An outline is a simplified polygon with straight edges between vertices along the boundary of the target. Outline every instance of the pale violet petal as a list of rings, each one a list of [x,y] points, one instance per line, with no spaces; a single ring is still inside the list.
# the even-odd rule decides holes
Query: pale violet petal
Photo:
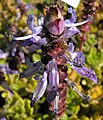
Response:
[[[65,23],[65,27],[70,27],[74,25],[74,23],[71,23],[69,19],[67,19],[63,22]]]
[[[25,42],[21,44],[24,46],[29,46],[34,45],[38,47],[36,48],[40,48],[42,44],[43,45],[47,43],[46,38],[42,38],[39,36],[33,36],[33,37],[29,39],[24,41]]]
[[[48,102],[50,102],[54,100],[57,94],[58,90],[59,78],[59,74],[57,70],[53,69],[53,70],[49,72],[49,79],[50,91],[47,97]]]
[[[72,17],[69,19],[71,23],[72,23],[76,22],[77,18],[76,13],[71,7],[69,9],[68,7],[68,12],[72,14]]]
[[[74,49],[74,47],[73,43],[69,42],[69,46],[68,44],[69,48],[67,50],[68,52],[73,53]]]
[[[35,36],[40,33],[42,29],[42,26],[36,26],[38,27],[34,27],[34,31],[36,32],[33,32],[33,34],[21,37],[16,37],[12,36],[12,39],[15,40],[24,40],[24,41],[33,37],[33,38],[37,37]],[[38,37],[39,37],[39,36],[38,35]]]
[[[7,53],[0,53],[0,59],[4,59],[8,57],[7,56],[10,54],[6,52]]]
[[[57,70],[53,69],[49,72],[49,80],[50,88],[53,89],[53,88],[58,89],[59,79],[59,75]]]
[[[73,65],[79,67],[79,66],[83,66],[85,62],[85,58],[83,54],[83,52],[79,51],[75,52],[74,51],[71,55],[72,57],[72,61]]]
[[[53,68],[57,69],[57,65],[55,61],[55,59],[52,59],[47,65],[48,70],[50,70],[50,72]]]
[[[28,15],[27,20],[27,24],[30,30],[34,33],[35,33],[34,24],[34,16],[35,15],[32,14]]]
[[[33,37],[32,41],[35,43],[37,43],[41,38],[42,37],[33,35]]]
[[[31,105],[32,108],[35,103],[36,102],[42,97],[45,92],[47,85],[47,72],[45,71],[43,75],[43,76],[40,81],[36,87],[36,88],[33,94]]]
[[[34,31],[34,35],[36,35],[40,33],[42,29],[42,26],[36,26],[35,28],[34,26],[35,33]]]
[[[55,61],[55,59],[53,59],[48,63],[49,77],[49,88],[50,86],[49,91],[50,91],[47,97],[48,102],[50,102],[54,100],[57,94],[59,81],[59,74],[57,70],[57,65]],[[51,95],[52,95],[52,96],[51,97]]]
[[[86,68],[85,66],[81,67],[77,67],[72,65],[71,67],[79,74],[82,76],[86,77],[90,79],[96,83],[97,83],[98,79],[97,81],[97,77],[95,73],[92,69]]]
[[[46,38],[42,38],[41,39],[40,38],[38,42],[40,45],[44,45],[47,44]]]
[[[75,27],[69,27],[71,28],[67,28],[64,32],[64,36],[67,38],[69,38],[73,35],[79,33],[77,32],[81,32]]]

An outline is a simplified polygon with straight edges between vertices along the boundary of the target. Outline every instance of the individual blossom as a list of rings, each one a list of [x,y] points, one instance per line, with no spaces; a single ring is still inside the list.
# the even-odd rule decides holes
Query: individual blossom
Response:
[[[66,19],[65,22],[66,30],[64,32],[66,38],[70,38],[71,36],[80,32],[76,27],[77,26],[83,25],[84,24],[90,21],[91,19],[91,17],[88,17],[87,20],[83,21],[85,22],[75,23],[77,19],[77,17],[75,12],[71,7],[69,8],[68,9],[68,13],[69,13],[73,16],[69,19]]]
[[[32,32],[32,33],[33,34],[22,37],[13,37],[13,40],[17,40],[21,41],[22,40],[23,41],[22,45],[26,47],[28,51],[35,51],[39,49],[40,49],[40,48],[42,45],[47,43],[46,40],[46,38],[42,38],[37,34],[40,34],[42,29],[42,26],[35,26],[34,23],[34,16],[35,15],[32,14],[28,15],[27,20],[27,24],[29,28]]]
[[[39,82],[33,94],[32,101],[31,102],[31,106],[32,108],[35,102],[36,102],[42,97],[46,90],[47,86],[47,75],[49,78],[49,86],[48,84],[49,88],[48,87],[49,91],[48,89],[49,92],[47,98],[48,102],[50,102],[54,100],[55,99],[56,99],[55,104],[56,104],[55,109],[56,114],[58,110],[57,111],[57,106],[58,92],[59,77],[59,74],[57,68],[57,64],[55,63],[55,59],[53,59],[48,63],[47,68],[47,69],[44,73],[42,77],[43,78],[39,78]]]
[[[68,51],[71,56],[71,61],[66,55],[67,60],[68,59],[67,63],[69,63],[74,70],[79,74],[82,76],[86,77],[90,79],[96,83],[97,83],[97,77],[94,71],[91,69],[84,66],[85,60],[85,56],[84,58],[83,52],[79,51],[74,52],[73,48],[74,50],[74,47],[72,43],[69,43],[70,47],[71,47],[69,51],[68,49]]]

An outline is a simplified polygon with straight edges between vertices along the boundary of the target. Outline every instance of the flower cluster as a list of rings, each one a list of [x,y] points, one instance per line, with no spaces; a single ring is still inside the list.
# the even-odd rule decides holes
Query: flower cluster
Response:
[[[13,40],[20,41],[22,41],[22,45],[26,47],[29,52],[34,52],[40,49],[41,49],[42,52],[41,57],[41,61],[38,61],[32,64],[28,58],[26,58],[26,62],[28,66],[27,70],[20,74],[20,78],[27,77],[25,78],[31,77],[35,74],[35,79],[39,80],[39,82],[33,94],[33,96],[31,102],[31,107],[42,97],[46,90],[47,89],[48,91],[47,100],[50,104],[53,100],[54,102],[54,111],[55,115],[61,115],[63,111],[59,112],[60,109],[59,100],[62,99],[62,94],[60,94],[60,87],[64,87],[59,85],[61,84],[68,83],[71,87],[76,92],[84,99],[89,99],[89,97],[78,91],[75,84],[69,81],[68,78],[67,68],[66,64],[69,64],[73,70],[74,70],[79,74],[90,79],[96,83],[97,83],[97,78],[95,72],[91,69],[84,66],[85,60],[85,58],[82,51],[74,51],[74,45],[70,41],[68,45],[68,38],[69,38],[75,34],[76,34],[80,31],[77,28],[77,26],[82,25],[86,23],[91,20],[91,16],[86,20],[84,22],[76,23],[77,17],[75,12],[72,8],[68,8],[68,12],[71,14],[71,18],[69,19],[64,20],[62,13],[62,7],[61,9],[59,5],[56,5],[52,4],[47,10],[45,15],[40,15],[38,19],[38,26],[35,26],[34,21],[34,15],[32,14],[27,17],[27,24],[29,28],[32,32],[32,34],[22,37],[13,37]],[[66,90],[65,88],[64,92],[65,94]]]

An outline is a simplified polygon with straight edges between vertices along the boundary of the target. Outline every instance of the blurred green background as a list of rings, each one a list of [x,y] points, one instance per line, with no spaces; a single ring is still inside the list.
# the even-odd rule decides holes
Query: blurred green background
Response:
[[[91,27],[91,31],[86,35],[88,35],[88,39],[85,43],[83,47],[84,54],[86,59],[86,66],[94,69],[97,75],[98,79],[98,84],[95,84],[91,81],[90,80],[80,76],[77,74],[69,67],[68,71],[70,80],[76,83],[78,89],[87,95],[91,95],[91,100],[90,102],[84,101],[68,86],[67,98],[66,103],[66,110],[64,114],[60,117],[60,120],[103,120],[103,7],[102,0],[96,0],[95,5],[97,8],[93,21],[90,27]],[[30,108],[30,100],[37,84],[37,80],[36,82],[33,77],[28,79],[24,78],[23,79],[19,79],[19,75],[15,74],[5,74],[5,79],[7,82],[11,90],[13,91],[14,95],[13,95],[1,85],[0,86],[0,117],[5,116],[7,120],[53,120],[53,114],[47,110],[47,103],[45,100],[45,95],[35,104],[33,108]],[[37,20],[37,16],[43,13],[44,7],[49,5],[51,2],[51,0],[22,0],[23,4],[30,4],[33,6],[30,10],[22,12],[21,16],[19,20],[15,20],[20,10],[16,1],[14,0],[0,0],[0,49],[4,50],[8,45],[8,42],[12,41],[11,40],[11,39],[7,37],[8,31],[9,26],[13,25],[17,27],[20,31],[25,31],[26,29],[26,32],[21,32],[21,34],[19,35],[29,34],[30,32],[27,27],[26,23],[27,15],[30,14],[35,14],[35,24]],[[83,9],[82,2],[82,0],[76,10],[78,18],[78,22],[79,21],[81,20],[81,16],[82,14],[81,9]],[[18,66],[20,72],[24,71],[27,67],[25,64],[20,63]],[[76,35],[76,40],[74,41],[76,44],[77,48],[77,50],[80,43],[79,37],[77,36]],[[66,16],[67,12],[66,12],[68,7],[69,6],[64,3],[61,4],[64,6],[64,15]],[[0,59],[0,64],[4,64],[7,63],[7,59]],[[33,55],[33,60],[40,59],[40,56],[36,54]],[[52,3],[54,2],[53,0]]]

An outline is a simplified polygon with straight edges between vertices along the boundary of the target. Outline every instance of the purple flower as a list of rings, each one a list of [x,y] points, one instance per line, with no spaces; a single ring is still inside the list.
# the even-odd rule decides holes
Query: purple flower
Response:
[[[73,52],[74,47],[72,43],[69,43],[70,47],[70,51],[68,48],[68,51],[71,56],[71,61],[70,58],[66,57],[68,56],[65,56],[68,60],[67,64],[68,62],[74,70],[79,74],[82,76],[86,77],[90,79],[96,83],[97,83],[97,77],[95,73],[92,69],[87,68],[84,66],[85,60],[85,56],[84,58],[83,52],[79,51],[75,52]]]
[[[32,33],[33,34],[22,37],[13,37],[13,40],[19,40],[25,42],[21,44],[25,46],[28,46],[32,44],[33,46],[34,44],[33,49],[36,50],[40,49],[41,46],[47,43],[46,38],[42,38],[37,34],[40,34],[42,29],[42,26],[35,26],[34,23],[34,16],[35,15],[31,14],[29,16],[28,14],[27,20],[27,24],[29,28],[32,32]]]
[[[19,56],[21,60],[22,63],[25,63],[25,56],[20,44],[22,44],[20,42],[16,41],[13,41],[8,44],[13,44],[10,46],[8,46],[7,50],[11,51],[9,53],[9,54],[12,58],[12,59],[16,57],[14,56]]]
[[[75,27],[78,26],[83,25],[84,24],[91,20],[91,18],[88,18],[86,21],[78,23],[75,23],[77,19],[77,17],[75,11],[70,7],[69,9],[68,7],[68,12],[72,14],[70,15],[72,15],[70,19],[66,19],[65,21],[65,25],[64,36],[67,38],[69,38],[73,35],[79,33],[77,32],[81,32]]]
[[[20,74],[20,78],[24,78],[24,77],[28,78],[33,76],[35,74],[34,78],[38,80],[39,80],[39,82],[33,94],[32,100],[31,103],[31,107],[42,97],[45,92],[47,87],[48,93],[47,98],[48,102],[50,102],[54,100],[54,112],[57,116],[58,112],[59,98],[61,99],[61,96],[59,95],[60,91],[59,84],[65,84],[60,88],[64,87],[65,89],[63,89],[64,93],[66,93],[66,87],[65,83],[69,83],[72,89],[76,92],[84,99],[89,99],[89,97],[87,97],[82,93],[79,92],[75,85],[67,80],[68,75],[67,70],[66,62],[79,74],[90,79],[96,83],[97,83],[97,79],[96,75],[94,71],[84,66],[85,60],[85,58],[82,51],[74,51],[74,48],[73,43],[69,43],[69,45],[67,45],[68,38],[69,38],[73,35],[78,33],[80,31],[75,27],[81,25],[82,25],[86,23],[92,19],[90,18],[89,18],[85,21],[84,22],[76,23],[77,17],[75,12],[72,8],[68,8],[68,12],[71,14],[71,18],[69,19],[64,20],[62,13],[62,7],[61,9],[59,5],[55,5],[53,4],[47,9],[45,17],[43,15],[38,18],[38,22],[39,26],[35,26],[34,21],[34,15],[30,14],[27,18],[27,23],[28,27],[32,32],[32,34],[22,37],[13,37],[14,40],[20,40],[24,43],[21,44],[23,45],[27,48],[29,52],[32,51],[36,51],[40,48],[42,52],[41,57],[41,61],[36,62],[32,64],[28,58],[26,58],[26,63],[28,67],[28,69]],[[67,82],[64,83],[65,79]],[[43,66],[42,62],[43,63],[45,64]],[[45,72],[44,70],[45,67]],[[42,79],[41,77],[42,74]],[[48,82],[48,87],[47,85]]]
[[[40,81],[37,86],[35,90],[33,96],[31,105],[32,104],[33,105],[37,100],[41,98],[45,91],[47,86],[47,76],[49,76],[49,93],[47,97],[48,102],[50,102],[54,100],[57,95],[58,89],[59,79],[59,75],[57,69],[57,64],[55,63],[55,59],[54,59],[50,61],[47,66],[47,69],[44,73],[42,78],[41,78],[37,76]]]

